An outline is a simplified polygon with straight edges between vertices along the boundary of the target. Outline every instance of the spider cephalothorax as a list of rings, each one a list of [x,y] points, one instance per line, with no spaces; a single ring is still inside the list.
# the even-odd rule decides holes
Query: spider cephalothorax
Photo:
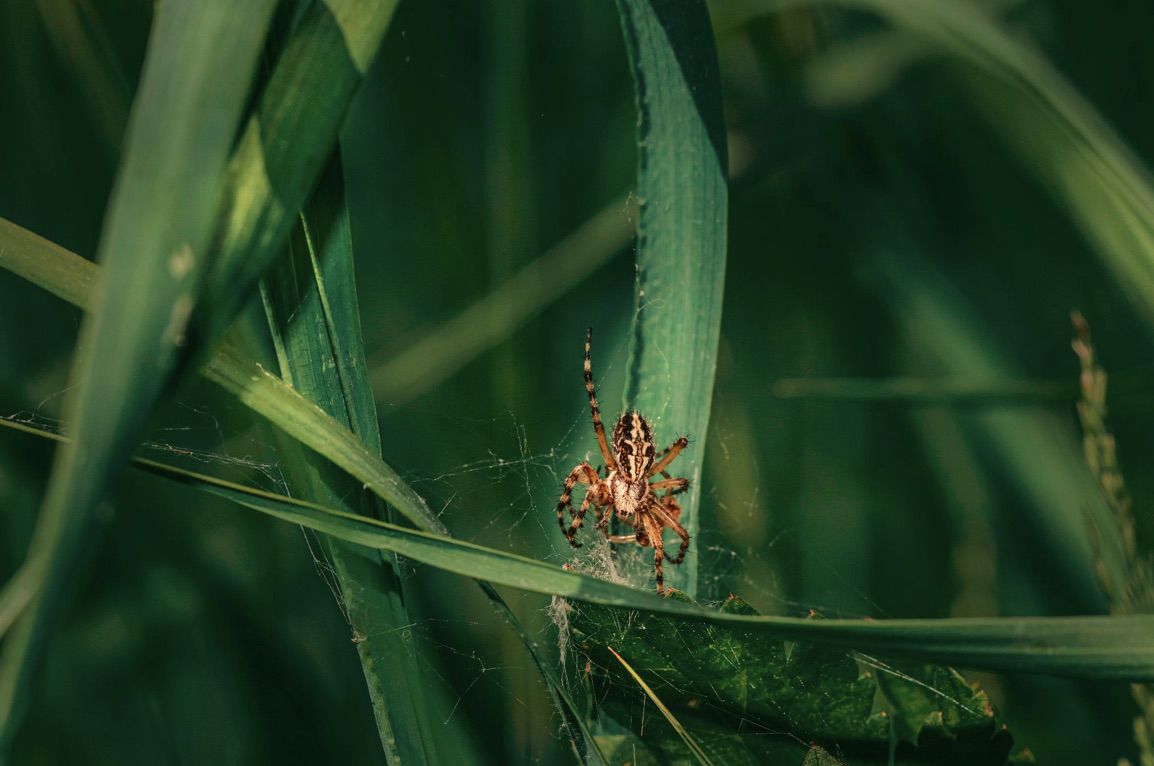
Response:
[[[598,509],[597,528],[613,543],[633,542],[643,547],[653,547],[657,589],[658,594],[665,594],[662,565],[663,559],[677,565],[683,561],[690,542],[689,534],[679,523],[681,509],[675,496],[689,488],[688,478],[672,477],[664,470],[689,443],[683,435],[657,456],[650,426],[640,412],[628,412],[621,416],[613,431],[610,451],[596,398],[590,360],[591,328],[586,337],[584,363],[585,384],[590,403],[595,434],[608,472],[604,479],[588,462],[582,461],[567,476],[557,508],[558,524],[573,548],[581,547],[574,537],[591,505]],[[682,539],[678,555],[674,558],[664,552],[662,533],[669,527]],[[610,535],[607,528],[614,513],[634,528],[633,535]],[[579,509],[575,510],[572,503],[572,491],[578,483],[589,485]],[[564,514],[567,508],[572,522],[567,527]],[[661,479],[653,480],[660,473]]]

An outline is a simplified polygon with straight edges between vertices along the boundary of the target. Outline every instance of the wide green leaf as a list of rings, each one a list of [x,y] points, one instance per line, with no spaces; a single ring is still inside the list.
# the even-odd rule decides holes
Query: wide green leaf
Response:
[[[638,117],[638,218],[636,306],[624,405],[649,417],[657,435],[668,443],[684,432],[692,435],[691,447],[670,467],[674,474],[690,478],[690,489],[683,497],[681,522],[694,539],[700,527],[699,486],[712,399],[723,298],[728,218],[727,151],[717,56],[708,14],[702,0],[617,0],[633,76]],[[696,594],[698,561],[697,546],[691,545],[683,565],[666,570],[667,581],[687,593]]]
[[[762,635],[703,624],[675,623],[647,614],[623,621],[619,610],[583,604],[570,612],[571,647],[593,667],[593,692],[600,710],[631,730],[642,743],[667,763],[691,760],[681,740],[647,708],[645,697],[658,697],[712,762],[730,764],[803,764],[815,745],[837,755],[836,762],[846,764],[1006,764],[1013,738],[996,717],[985,694],[969,686],[960,675],[945,666],[886,661],[817,645],[768,640]],[[720,608],[723,613],[755,615],[756,611],[732,595]],[[634,674],[652,688],[641,694]],[[627,673],[618,657],[629,660]]]

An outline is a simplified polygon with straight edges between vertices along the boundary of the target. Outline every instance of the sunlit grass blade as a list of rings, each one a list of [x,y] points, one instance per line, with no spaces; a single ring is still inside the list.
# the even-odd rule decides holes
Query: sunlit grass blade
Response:
[[[194,320],[201,330],[199,338],[209,344],[220,335],[279,252],[331,152],[351,98],[375,56],[396,7],[396,0],[328,0],[306,3],[278,59],[274,63],[254,116],[246,126],[230,161],[227,197],[222,204],[217,239],[221,254],[208,279],[205,310]]]
[[[76,573],[78,555],[89,541],[91,513],[111,478],[137,444],[146,419],[168,376],[195,302],[210,253],[210,242],[225,166],[274,4],[271,0],[240,4],[216,0],[200,3],[165,3],[157,8],[142,80],[133,109],[123,160],[105,220],[98,255],[106,276],[91,305],[95,308],[84,323],[66,407],[76,440],[59,451],[25,565],[41,589],[7,636],[0,659],[0,750],[9,741],[22,717],[33,678]]]
[[[375,406],[367,378],[353,272],[353,252],[339,155],[334,154],[278,266],[265,279],[265,306],[285,380],[355,434],[369,450],[380,454],[380,439]],[[418,676],[426,663],[419,646],[406,638],[406,627],[413,623],[395,555],[367,556],[364,548],[324,535],[319,543],[332,569],[363,669],[383,746],[391,763],[437,763],[475,759],[458,727],[434,723],[445,719],[446,709],[434,709],[434,689]],[[318,454],[292,443],[282,445],[282,469],[293,494],[351,514],[379,516],[378,502],[358,482]]]
[[[86,311],[93,307],[97,280],[101,268],[90,261],[55,244],[44,238],[5,219],[0,218],[0,267],[18,275],[67,302]]]
[[[700,479],[714,383],[724,287],[728,215],[727,150],[717,57],[708,12],[700,0],[672,4],[655,0],[617,0],[634,81],[638,119],[638,224],[636,304],[625,403],[651,419],[657,433],[669,443],[680,433],[689,433],[694,441],[675,466],[677,474],[691,479],[690,489],[684,496],[681,522],[693,538],[699,530]],[[698,547],[691,545],[684,563],[665,572],[668,582],[693,596],[697,590]]]
[[[366,488],[401,511],[420,528],[444,532],[444,526],[418,496],[352,432],[280,379],[246,357],[227,341],[220,344],[201,369],[202,375],[236,396],[246,406],[268,419],[295,439],[328,458],[362,482]],[[0,218],[0,265],[25,278],[63,299],[82,308],[91,305],[93,286],[99,277],[101,267]]]

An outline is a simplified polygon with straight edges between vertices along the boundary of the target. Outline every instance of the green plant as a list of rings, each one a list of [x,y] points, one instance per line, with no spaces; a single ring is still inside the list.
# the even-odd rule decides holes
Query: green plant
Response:
[[[1078,298],[1122,348],[1141,348],[1149,333],[1150,181],[1130,137],[1143,118],[1114,105],[1117,131],[1053,64],[1002,26],[1045,32],[1048,3],[961,5],[930,0],[719,4],[712,19],[701,0],[623,0],[597,8],[503,0],[494,10],[362,0],[128,4],[122,18],[83,2],[51,0],[28,12],[4,8],[0,24],[41,30],[51,47],[13,47],[27,81],[5,74],[0,87],[28,94],[27,109],[0,130],[0,156],[16,170],[0,202],[1,307],[13,330],[0,335],[0,398],[13,413],[0,440],[0,541],[0,749],[15,762],[151,760],[179,753],[196,762],[294,762],[983,763],[1060,762],[1112,761],[1131,749],[1125,684],[1154,683],[1153,617],[1119,597],[1142,554],[1143,518],[1124,515],[1099,462],[1088,472],[1074,448],[1068,364],[1047,353],[1053,314]],[[693,480],[681,517],[693,539],[685,565],[665,569],[678,594],[654,596],[645,552],[599,543],[573,559],[549,516],[564,472],[592,444],[580,388],[580,331],[592,323],[603,342],[602,391],[647,414],[662,441],[691,434],[678,469]],[[97,126],[74,157],[48,107],[59,102]],[[1080,405],[1088,441],[1113,446],[1101,396]],[[74,185],[53,183],[57,149],[79,168]],[[1150,399],[1134,384],[1126,413],[1139,430]],[[1099,682],[1041,690],[1030,673]],[[873,382],[814,383],[849,374],[903,377]],[[982,673],[990,693],[973,688],[952,666]],[[49,96],[59,69],[80,86]],[[1117,614],[1102,615],[1101,578]],[[44,438],[59,443],[50,473]],[[1150,475],[1128,474],[1139,496]],[[634,258],[620,257],[635,228]]]

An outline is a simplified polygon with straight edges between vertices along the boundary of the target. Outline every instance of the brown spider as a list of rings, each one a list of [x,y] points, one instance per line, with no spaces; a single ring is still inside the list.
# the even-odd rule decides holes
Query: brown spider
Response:
[[[567,476],[557,508],[558,525],[574,549],[582,546],[574,538],[590,506],[597,507],[599,516],[596,527],[612,543],[636,543],[642,547],[653,547],[657,593],[664,596],[663,559],[675,565],[683,562],[691,538],[679,521],[681,507],[674,496],[689,488],[689,480],[681,477],[673,478],[665,469],[689,443],[685,436],[678,437],[656,460],[651,428],[642,415],[635,411],[625,413],[619,419],[613,431],[611,452],[608,445],[596,398],[590,360],[591,328],[587,332],[584,355],[584,375],[596,437],[608,471],[604,480],[588,462],[582,461]],[[664,551],[662,535],[666,528],[672,528],[681,539],[678,555],[672,558]],[[621,520],[632,525],[635,533],[628,535],[609,535],[608,526],[614,511]],[[579,509],[575,511],[571,499],[573,488],[579,483],[589,485]],[[572,521],[568,528],[563,517],[567,507]],[[659,473],[663,479],[651,481]]]

